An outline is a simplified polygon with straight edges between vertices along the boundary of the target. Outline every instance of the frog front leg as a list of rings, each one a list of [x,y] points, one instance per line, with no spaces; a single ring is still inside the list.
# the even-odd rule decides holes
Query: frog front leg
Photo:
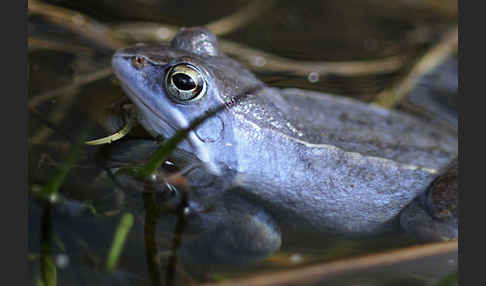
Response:
[[[278,226],[270,214],[260,206],[251,204],[245,200],[233,197],[224,199],[224,207],[214,211],[206,216],[204,213],[194,215],[199,216],[195,221],[200,225],[202,219],[208,222],[213,220],[217,217],[218,221],[218,225],[209,231],[203,232],[196,236],[185,241],[182,246],[179,252],[182,263],[186,265],[188,269],[202,273],[206,273],[210,271],[227,269],[251,264],[259,261],[269,256],[281,248],[281,234]],[[187,225],[190,229],[191,222]],[[190,215],[187,219],[191,220]]]
[[[457,239],[458,235],[458,162],[456,158],[434,182],[430,186],[426,192],[411,203],[401,212],[400,219],[400,224],[405,231],[420,240],[429,242],[434,241],[442,241],[446,240]]]

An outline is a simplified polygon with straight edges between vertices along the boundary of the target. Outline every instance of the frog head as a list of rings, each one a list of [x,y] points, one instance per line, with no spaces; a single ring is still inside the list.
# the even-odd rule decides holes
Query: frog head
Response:
[[[145,129],[153,136],[159,138],[169,138],[179,130],[187,127],[197,118],[212,110],[220,110],[190,132],[187,138],[179,147],[196,155],[201,161],[212,163],[216,157],[221,157],[215,153],[221,152],[221,145],[232,145],[231,127],[227,108],[223,108],[234,102],[237,97],[262,84],[252,74],[238,63],[223,54],[220,50],[216,37],[206,29],[200,28],[188,28],[180,31],[174,38],[169,45],[157,44],[141,44],[131,47],[118,50],[112,58],[112,64],[114,71],[127,95],[136,106],[138,120]]]

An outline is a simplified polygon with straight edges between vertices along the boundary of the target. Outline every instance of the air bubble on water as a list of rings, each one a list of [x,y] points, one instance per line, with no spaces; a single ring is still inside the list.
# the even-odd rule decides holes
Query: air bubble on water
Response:
[[[290,262],[296,264],[297,264],[301,262],[302,262],[302,256],[299,254],[294,254],[290,256]]]
[[[65,254],[59,254],[55,256],[55,263],[58,268],[62,269],[66,268],[69,264],[69,256]]]
[[[150,174],[149,179],[151,179],[149,180],[153,182],[157,182],[158,177],[157,174],[157,173],[153,172],[155,173]]]
[[[183,210],[183,215],[186,216],[190,215],[191,213],[191,209],[188,207],[184,207]]]
[[[311,72],[310,74],[309,72],[308,78],[309,82],[314,83],[318,82],[319,80],[319,73],[315,72]]]
[[[170,36],[171,35],[170,30],[164,27],[162,27],[157,30],[157,37],[160,39],[168,39]]]
[[[58,195],[56,194],[51,194],[48,198],[48,200],[52,203],[56,203],[58,200]]]
[[[252,56],[250,59],[251,64],[258,67],[263,67],[266,63],[266,61],[264,57],[260,56]]]

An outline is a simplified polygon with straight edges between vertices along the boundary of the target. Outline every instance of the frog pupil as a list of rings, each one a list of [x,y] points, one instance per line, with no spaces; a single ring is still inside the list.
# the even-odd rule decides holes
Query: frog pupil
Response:
[[[180,73],[173,75],[172,80],[174,84],[178,89],[186,91],[193,90],[195,87],[196,89],[196,84],[193,79],[189,76],[185,74],[181,73]]]

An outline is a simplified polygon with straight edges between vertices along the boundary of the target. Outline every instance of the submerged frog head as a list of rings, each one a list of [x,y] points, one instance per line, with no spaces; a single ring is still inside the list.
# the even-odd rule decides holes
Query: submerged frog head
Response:
[[[137,107],[138,119],[145,129],[155,137],[167,138],[175,134],[177,130],[188,127],[192,121],[202,115],[207,111],[232,102],[235,97],[261,84],[254,76],[235,61],[223,55],[220,51],[216,37],[208,31],[202,28],[182,29],[174,38],[170,45],[154,44],[147,45],[143,44],[119,50],[114,55],[112,61],[113,69],[127,94]],[[211,117],[189,134],[188,138],[180,147],[196,153],[200,160],[208,162],[213,158],[211,145],[215,146],[226,136],[225,124],[229,124],[223,111]]]

